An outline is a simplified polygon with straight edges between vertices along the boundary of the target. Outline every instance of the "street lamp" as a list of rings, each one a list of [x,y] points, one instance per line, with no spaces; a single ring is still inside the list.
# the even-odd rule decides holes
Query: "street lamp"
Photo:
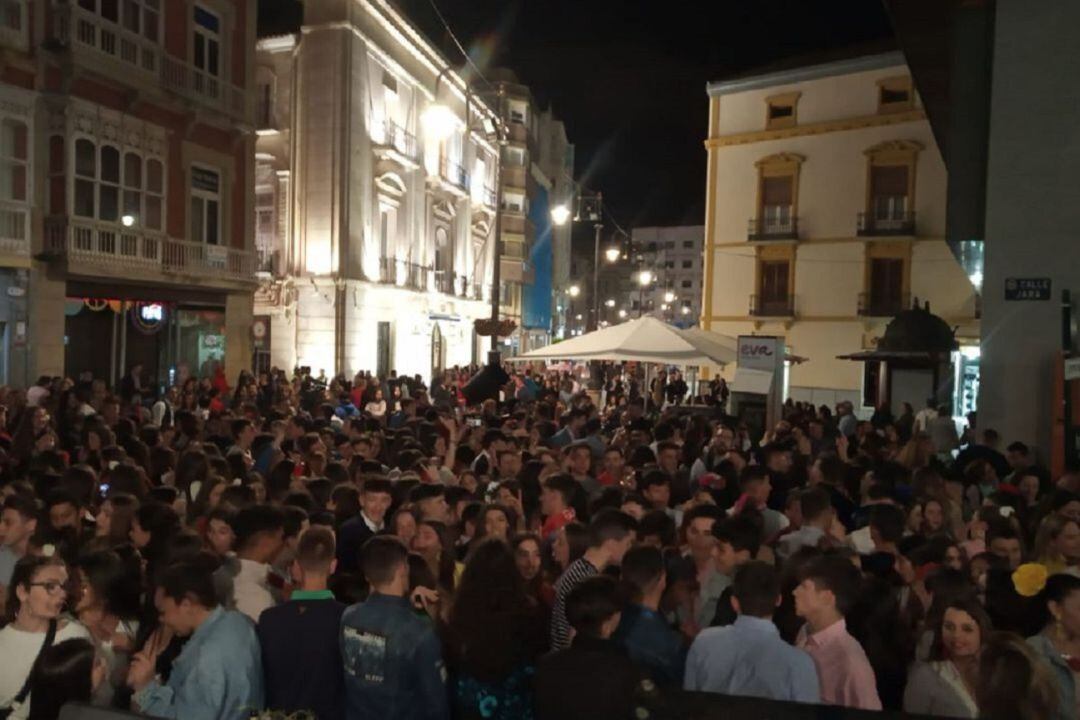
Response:
[[[580,287],[576,284],[568,287],[568,293],[570,297],[575,298],[579,296],[580,292]]]
[[[644,314],[644,291],[646,287],[650,285],[653,279],[653,272],[644,269],[639,271],[637,279],[639,286],[639,312],[638,317],[641,318]]]
[[[627,316],[627,312],[625,309],[621,309],[618,311],[618,315],[620,319],[625,319]]]
[[[570,217],[570,209],[564,204],[559,204],[552,208],[551,213],[551,218],[555,225],[560,226],[565,225]]]
[[[690,312],[690,308],[686,306],[682,306],[681,313],[684,315],[688,315]]]
[[[616,304],[614,299],[609,298],[605,303],[606,307],[611,308],[613,308]]]
[[[639,285],[643,288],[648,285],[652,282],[653,276],[652,272],[648,270],[642,270],[639,272],[638,279]]]
[[[621,255],[621,250],[618,248],[613,246],[608,248],[605,252],[605,257],[609,263],[614,263],[619,259]]]
[[[135,221],[135,216],[130,214],[126,214],[121,217],[121,222],[124,227],[130,227],[134,225]]]
[[[669,304],[674,302],[676,296],[674,292],[668,289],[664,296],[664,301]]]
[[[427,107],[421,115],[421,123],[424,129],[435,139],[444,140],[452,133],[457,123],[457,119],[453,111],[445,104],[435,102]]]

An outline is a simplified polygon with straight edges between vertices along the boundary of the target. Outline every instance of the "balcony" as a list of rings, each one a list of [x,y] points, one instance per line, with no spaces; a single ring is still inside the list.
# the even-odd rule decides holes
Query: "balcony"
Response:
[[[200,105],[225,114],[234,119],[243,120],[246,115],[246,98],[244,90],[207,73],[165,53],[161,45],[81,7],[73,3],[61,4],[55,3],[53,9],[55,43],[79,53],[88,53],[86,65],[97,72],[121,80],[130,79],[99,63],[102,56],[112,58],[141,78]]]
[[[441,178],[455,187],[466,193],[469,191],[469,176],[462,165],[447,158],[443,157],[440,162],[440,174]]]
[[[497,195],[495,189],[486,185],[482,188],[478,188],[475,192],[473,200],[473,205],[485,207],[492,210],[496,209],[497,203]]]
[[[776,216],[770,216],[749,219],[748,241],[798,240],[798,218],[791,214]]]
[[[397,275],[398,261],[392,257],[381,257],[379,261],[379,272],[378,283],[394,285],[397,281]]]
[[[0,254],[9,255],[27,256],[29,252],[29,208],[13,203],[0,203]]]
[[[399,264],[404,270],[404,286],[414,290],[423,291],[428,290],[428,276],[431,269],[418,263],[405,262]]]
[[[915,213],[911,211],[887,211],[889,212],[859,213],[857,217],[857,236],[913,236],[915,232]]]
[[[376,154],[396,161],[412,169],[419,167],[420,158],[419,153],[419,148],[415,135],[409,132],[403,127],[389,120],[382,120],[372,125],[372,140]]]
[[[783,298],[763,298],[756,294],[750,296],[749,316],[753,317],[770,318],[793,318],[795,314],[794,309],[794,297],[790,296]]]
[[[161,55],[161,82],[166,89],[207,108],[241,120],[245,117],[246,98],[243,89],[226,82],[221,79],[167,55]]]
[[[436,269],[433,271],[436,291],[448,295],[455,295],[455,285],[457,277],[452,271]]]
[[[858,302],[858,315],[862,317],[893,317],[910,306],[910,294],[900,294],[868,293],[859,293]]]
[[[28,49],[28,31],[27,22],[28,0],[0,0],[0,46],[13,48],[24,51]]]
[[[118,278],[131,278],[136,272],[139,279],[167,282],[212,280],[238,282],[253,282],[258,260],[253,252],[217,245],[209,245],[171,238],[163,234],[136,228],[126,228],[115,224],[65,216],[53,216],[45,219],[44,229],[46,254],[65,257],[69,269],[79,273]]]

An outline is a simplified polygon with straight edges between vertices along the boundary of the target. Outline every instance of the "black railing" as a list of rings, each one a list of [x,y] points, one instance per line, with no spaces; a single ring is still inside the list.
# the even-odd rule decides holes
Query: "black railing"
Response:
[[[753,317],[794,317],[794,298],[790,296],[783,298],[763,298],[758,295],[751,295],[750,300],[749,315]]]
[[[397,276],[397,262],[396,258],[390,257],[381,257],[379,263],[379,282],[385,284],[395,284]]]
[[[469,176],[462,165],[447,158],[443,157],[440,164],[440,174],[445,180],[463,190],[468,190],[469,186]]]
[[[798,218],[793,216],[785,217],[771,217],[753,218],[749,220],[748,235],[748,240],[793,240],[798,239]]]
[[[404,263],[406,279],[405,283],[407,287],[417,290],[428,290],[428,275],[430,268],[416,263]]]
[[[890,294],[870,292],[859,293],[858,304],[858,315],[865,317],[892,317],[898,314],[910,306],[910,294]]]
[[[911,211],[890,211],[888,212],[859,213],[857,219],[857,234],[861,236],[907,236],[915,234],[915,213]]]
[[[413,159],[417,158],[417,144],[415,135],[409,132],[403,127],[389,120],[385,120],[381,123],[382,135],[382,141],[376,144],[380,146],[392,148],[406,157]]]
[[[455,275],[452,271],[446,270],[434,269],[435,290],[439,292],[448,295],[455,295]]]

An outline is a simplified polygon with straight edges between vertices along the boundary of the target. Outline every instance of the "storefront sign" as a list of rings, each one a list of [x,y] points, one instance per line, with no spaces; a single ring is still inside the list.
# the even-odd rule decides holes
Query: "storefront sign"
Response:
[[[164,316],[164,311],[161,304],[155,303],[151,304],[141,305],[139,309],[139,316],[141,320],[147,323],[157,323],[162,321]]]
[[[778,349],[780,342],[776,337],[739,336],[738,341],[738,356],[737,363],[738,367],[771,371],[775,370],[779,363],[782,363],[782,353]]]
[[[10,297],[23,297],[26,291],[23,287],[17,286],[9,286],[7,289],[7,295]]]
[[[1005,282],[1005,301],[1049,301],[1051,297],[1051,278],[1007,278]]]
[[[1073,358],[1066,358],[1064,361],[1064,380],[1073,380],[1080,379],[1080,357]]]

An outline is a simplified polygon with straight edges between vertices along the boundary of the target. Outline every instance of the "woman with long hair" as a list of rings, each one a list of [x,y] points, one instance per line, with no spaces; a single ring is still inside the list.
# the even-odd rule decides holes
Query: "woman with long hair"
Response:
[[[95,519],[95,538],[92,544],[95,548],[106,549],[130,543],[130,534],[135,515],[139,506],[138,500],[132,495],[125,493],[110,493],[101,504]]]
[[[533,701],[531,689],[532,669],[536,659],[545,648],[544,621],[538,605],[526,592],[513,553],[507,544],[493,537],[480,542],[469,556],[444,633],[448,667],[452,675],[452,695],[457,717],[462,719],[529,720],[533,717]]]
[[[1011,633],[995,632],[987,639],[978,661],[978,679],[976,694],[980,717],[984,720],[1043,720],[1054,717],[1060,706],[1060,701],[1050,669],[1038,658],[1033,649],[1018,636]]]
[[[976,701],[976,691],[979,679],[979,654],[992,629],[989,616],[977,600],[968,595],[952,599],[943,610],[940,623],[936,624],[928,661],[916,664],[910,672],[903,699],[903,710],[909,713],[966,718],[979,717],[979,706]]]
[[[12,708],[11,718],[27,718],[30,701],[28,680],[37,657],[48,640],[52,644],[74,638],[90,639],[87,630],[80,623],[63,620],[61,615],[67,599],[68,572],[66,566],[58,557],[26,556],[17,562],[9,585],[6,609],[6,624],[0,632],[0,700],[0,708]]]
[[[1050,514],[1042,521],[1036,534],[1034,549],[1035,562],[1044,565],[1050,574],[1061,573],[1073,570],[1080,564],[1080,525],[1076,521],[1057,514]]]
[[[68,703],[89,703],[97,690],[104,685],[107,671],[106,662],[96,651],[93,643],[83,638],[72,638],[43,649],[32,673],[30,684],[31,693],[35,698],[29,710],[29,720],[57,720],[64,705]]]
[[[1050,576],[1036,600],[1036,610],[1042,617],[1042,631],[1028,639],[1028,643],[1039,657],[1044,660],[1053,672],[1060,705],[1052,717],[1058,720],[1075,720],[1080,717],[1080,699],[1077,694],[1077,689],[1080,685],[1080,578],[1073,575],[1061,573]]]
[[[546,608],[550,608],[554,600],[554,592],[552,586],[545,580],[542,545],[539,536],[533,533],[523,533],[514,536],[510,544],[513,551],[517,568],[527,594]]]
[[[146,563],[145,572],[146,577],[153,577],[159,562],[163,557],[169,542],[181,529],[180,518],[171,506],[156,502],[149,502],[139,507],[135,514],[130,533],[130,539]]]
[[[517,513],[512,509],[504,505],[492,503],[482,507],[477,523],[476,540],[493,537],[508,543],[512,534],[517,530]]]
[[[436,577],[442,591],[454,592],[455,582],[460,571],[456,563],[447,527],[444,523],[431,520],[423,520],[417,526],[417,532],[412,541],[412,550],[423,557]]]
[[[137,554],[129,547],[119,553],[109,550],[89,553],[80,558],[75,567],[79,587],[74,612],[82,624],[88,629],[99,648],[107,665],[109,682],[101,687],[97,700],[104,704],[110,704],[114,690],[123,686],[134,642],[138,632],[138,619],[141,609],[142,578]]]

